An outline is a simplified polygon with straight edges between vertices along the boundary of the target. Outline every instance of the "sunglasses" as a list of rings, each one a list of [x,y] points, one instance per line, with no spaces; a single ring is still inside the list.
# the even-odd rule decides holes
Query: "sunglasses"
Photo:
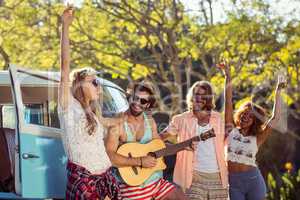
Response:
[[[149,103],[149,100],[144,98],[142,98],[138,96],[133,96],[132,100],[135,102],[139,102],[141,105],[145,105],[145,104]]]
[[[198,94],[195,94],[193,98],[195,102],[200,102],[204,100],[208,100],[212,98],[212,95],[204,95],[200,94],[202,95]]]
[[[91,82],[93,86],[97,88],[97,86],[98,88],[101,84],[99,79],[95,79]]]

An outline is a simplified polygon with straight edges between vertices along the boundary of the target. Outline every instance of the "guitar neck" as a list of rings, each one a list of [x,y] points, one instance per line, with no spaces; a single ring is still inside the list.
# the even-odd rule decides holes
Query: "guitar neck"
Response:
[[[195,141],[199,141],[200,136],[196,136],[192,138],[183,142],[177,144],[171,145],[165,148],[154,152],[156,158],[162,157],[165,156],[173,155],[180,151],[184,150],[187,147],[191,146],[192,142]]]
[[[157,158],[164,156],[167,156],[175,154],[179,151],[183,150],[187,147],[190,147],[193,141],[204,141],[212,137],[215,137],[214,129],[213,128],[206,131],[198,136],[194,136],[194,137],[190,139],[174,145],[171,145],[163,149],[156,151],[152,153]]]

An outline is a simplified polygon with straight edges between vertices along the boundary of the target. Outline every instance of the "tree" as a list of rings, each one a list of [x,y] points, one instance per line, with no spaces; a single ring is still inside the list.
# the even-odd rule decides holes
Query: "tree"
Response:
[[[45,2],[37,1],[25,1],[19,0],[15,1],[9,0],[5,0],[0,9],[0,41],[2,41],[0,44],[0,54],[3,60],[0,64],[6,68],[8,67],[8,63],[16,63],[23,66],[38,66],[43,69],[50,69],[58,65],[59,57],[58,53],[59,37],[60,13],[62,6],[56,3],[56,4],[51,1]]]
[[[297,52],[299,40],[299,21],[292,21],[285,26],[279,17],[272,18],[269,9],[269,4],[262,0],[244,1],[233,1],[234,8],[227,12],[227,20],[223,23],[213,21],[213,6],[215,1],[205,0],[200,1],[200,12],[198,16],[191,16],[186,12],[182,3],[178,0],[140,0],[120,1],[95,0],[84,2],[82,6],[76,9],[76,19],[71,29],[72,67],[89,65],[106,72],[113,74],[113,78],[118,77],[133,80],[146,78],[152,81],[160,93],[162,100],[159,105],[158,111],[165,112],[170,115],[184,111],[185,107],[184,99],[188,88],[197,80],[210,80],[215,87],[220,109],[222,103],[223,77],[214,66],[222,57],[229,59],[235,78],[235,98],[237,105],[252,95],[256,101],[269,108],[272,104],[272,86],[275,80],[274,75],[280,70],[287,71],[292,80],[286,96],[288,105],[294,105],[299,111],[299,98],[298,94],[299,79],[297,75],[299,65]],[[63,5],[57,1],[17,0],[19,1],[6,0],[0,6],[0,54],[2,59],[0,65],[7,67],[9,63],[16,63],[23,66],[30,66],[42,69],[57,70],[59,61],[60,14],[63,9]],[[289,55],[291,50],[293,54]]]

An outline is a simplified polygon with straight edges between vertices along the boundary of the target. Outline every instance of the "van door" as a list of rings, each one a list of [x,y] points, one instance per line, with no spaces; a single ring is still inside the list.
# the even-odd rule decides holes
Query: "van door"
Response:
[[[48,79],[50,73],[38,76],[11,65],[9,70],[10,74],[14,104],[16,112],[16,143],[15,166],[15,183],[16,193],[25,198],[64,198],[66,185],[66,165],[67,159],[63,147],[61,137],[62,132],[60,128],[57,113],[57,92],[58,82],[53,79]]]

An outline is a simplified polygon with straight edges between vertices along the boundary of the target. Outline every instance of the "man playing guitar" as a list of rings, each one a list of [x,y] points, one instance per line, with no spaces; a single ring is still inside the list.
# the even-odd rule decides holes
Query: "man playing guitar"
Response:
[[[131,167],[151,168],[156,166],[157,160],[153,157],[148,155],[140,157],[136,157],[124,156],[118,153],[117,152],[119,146],[126,143],[133,142],[144,144],[148,143],[154,139],[158,139],[160,138],[157,132],[156,124],[152,117],[147,115],[146,111],[152,108],[155,104],[155,100],[153,87],[149,83],[141,82],[134,85],[129,94],[129,108],[124,115],[124,122],[117,125],[109,129],[106,144],[106,149],[112,163],[116,167],[126,167],[133,166]],[[123,199],[148,200],[156,199],[167,200],[183,200],[187,199],[182,191],[167,181],[163,179],[162,171],[157,171],[150,176],[145,182],[137,186],[132,186],[125,183],[125,182],[116,171],[116,178],[120,181],[121,195]]]

